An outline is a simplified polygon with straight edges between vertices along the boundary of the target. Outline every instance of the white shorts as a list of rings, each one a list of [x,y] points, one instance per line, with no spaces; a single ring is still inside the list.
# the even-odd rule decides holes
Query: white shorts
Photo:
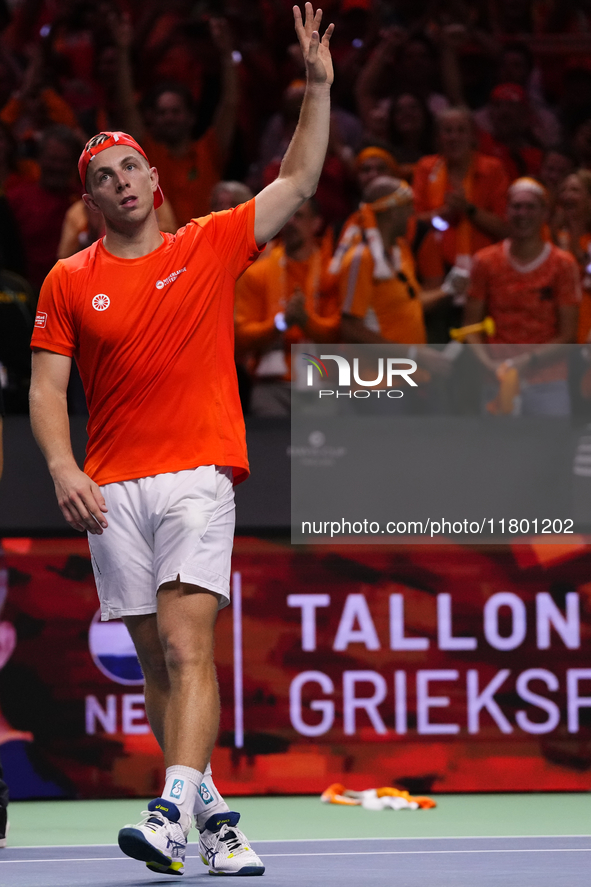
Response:
[[[209,465],[181,471],[103,485],[101,490],[106,501],[108,526],[101,535],[88,534],[91,557],[101,608],[101,619],[105,621],[123,616],[156,613],[157,590],[164,583],[177,580],[202,587],[217,594],[219,609],[229,604],[229,585],[235,518],[234,492],[231,468]]]

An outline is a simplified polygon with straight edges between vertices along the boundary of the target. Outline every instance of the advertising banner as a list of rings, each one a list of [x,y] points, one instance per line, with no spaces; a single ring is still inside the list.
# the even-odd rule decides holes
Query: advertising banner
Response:
[[[355,790],[392,784],[416,792],[589,790],[591,782],[591,548],[585,540],[558,544],[385,546],[296,546],[268,540],[237,538],[233,566],[233,606],[222,610],[218,618],[216,656],[222,701],[222,723],[211,765],[219,788],[227,794],[319,793],[335,781]],[[0,755],[13,798],[150,796],[161,791],[163,761],[146,719],[141,672],[122,622],[101,623],[85,540],[4,539],[0,581]]]

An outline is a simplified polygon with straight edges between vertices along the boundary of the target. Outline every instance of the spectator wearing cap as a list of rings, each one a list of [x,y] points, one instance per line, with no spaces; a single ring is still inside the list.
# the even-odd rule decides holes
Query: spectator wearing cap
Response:
[[[549,149],[561,142],[561,127],[557,117],[550,109],[544,100],[540,87],[540,72],[535,66],[533,56],[527,44],[512,40],[503,47],[499,60],[496,80],[497,84],[511,84],[520,86],[523,90],[527,101],[529,126],[536,143],[542,148]],[[493,128],[491,113],[491,104],[490,99],[485,105],[474,112],[474,120],[479,130],[492,134]]]
[[[437,117],[437,137],[440,153],[422,158],[416,166],[413,184],[416,211],[418,218],[436,225],[432,238],[430,268],[422,276],[426,286],[439,286],[446,274],[455,264],[468,269],[471,256],[478,250],[502,238],[506,232],[504,217],[508,179],[501,163],[497,158],[486,156],[474,148],[474,130],[470,110],[463,108],[453,108],[444,111]]]
[[[531,133],[530,111],[525,90],[517,84],[505,83],[495,87],[491,94],[489,108],[491,131],[479,133],[479,150],[500,160],[510,181],[525,176],[538,176],[544,152],[534,144],[534,138]]]
[[[509,238],[478,252],[474,257],[465,316],[465,324],[479,323],[488,315],[494,319],[495,331],[488,339],[495,349],[476,349],[481,361],[494,379],[495,373],[500,379],[507,368],[519,372],[523,414],[567,416],[570,409],[566,362],[560,356],[558,346],[576,341],[581,289],[577,264],[570,254],[544,239],[543,232],[548,210],[547,196],[542,184],[528,177],[521,177],[509,189],[507,211]],[[476,346],[485,341],[483,335],[474,335],[469,338]]]

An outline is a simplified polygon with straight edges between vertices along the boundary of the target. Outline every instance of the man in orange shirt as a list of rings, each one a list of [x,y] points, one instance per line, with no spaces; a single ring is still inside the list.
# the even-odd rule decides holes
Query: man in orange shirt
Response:
[[[499,160],[484,155],[474,150],[474,128],[470,112],[462,108],[450,108],[440,113],[437,120],[437,131],[440,154],[423,157],[416,165],[413,181],[417,217],[434,224],[433,247],[440,259],[439,280],[429,279],[434,273],[431,268],[423,277],[427,285],[436,285],[454,264],[467,268],[474,252],[501,238],[506,232],[504,217],[508,179]]]
[[[237,75],[228,26],[224,20],[211,18],[210,25],[212,37],[220,53],[222,81],[221,96],[211,125],[198,140],[191,137],[195,125],[194,102],[190,92],[184,85],[172,83],[161,84],[148,97],[145,108],[147,129],[136,104],[129,55],[132,34],[128,22],[124,21],[115,32],[119,38],[118,67],[119,97],[122,119],[126,120],[129,132],[136,138],[159,171],[160,183],[171,205],[178,224],[183,226],[193,218],[205,215],[210,211],[209,203],[212,188],[220,179],[233,137],[239,96]]]
[[[507,212],[510,236],[504,241],[481,250],[474,257],[465,316],[465,324],[480,323],[487,314],[495,321],[495,333],[487,340],[494,348],[485,349],[477,347],[477,353],[484,366],[502,382],[508,370],[519,372],[521,393],[521,411],[526,415],[569,415],[570,409],[566,362],[560,358],[558,345],[576,342],[581,288],[578,268],[572,256],[544,239],[543,228],[547,218],[548,202],[545,190],[536,180],[525,177],[516,180],[509,189]],[[468,338],[477,346],[485,340],[479,334]]]
[[[251,397],[251,411],[257,415],[290,415],[291,345],[306,342],[330,342],[336,339],[340,321],[336,288],[326,272],[326,259],[317,239],[322,220],[314,201],[309,201],[298,209],[282,230],[280,243],[247,270],[237,283],[236,292],[235,326],[237,354],[253,358],[254,384]]]
[[[147,715],[165,756],[166,780],[162,796],[150,802],[144,821],[120,830],[119,841],[124,852],[160,873],[181,874],[193,813],[200,832],[200,853],[212,874],[259,875],[265,869],[237,825],[240,814],[230,811],[213,784],[209,762],[219,725],[219,697],[213,661],[213,633],[218,608],[228,603],[234,509],[232,485],[249,474],[233,356],[233,294],[235,281],[259,251],[315,191],[328,143],[332,70],[329,43],[333,25],[319,38],[321,15],[307,2],[305,20],[294,7],[295,26],[307,69],[307,87],[299,124],[277,179],[247,204],[193,221],[175,235],[159,233],[155,212],[162,199],[157,172],[133,138],[123,133],[101,133],[88,142],[78,162],[87,205],[105,216],[106,238],[54,266],[41,291],[32,346],[31,417],[34,433],[49,465],[61,510],[72,528],[87,530],[103,619],[122,617],[132,637],[144,673]],[[89,441],[84,473],[76,466],[70,443],[65,394],[73,355],[78,363],[89,407]]]

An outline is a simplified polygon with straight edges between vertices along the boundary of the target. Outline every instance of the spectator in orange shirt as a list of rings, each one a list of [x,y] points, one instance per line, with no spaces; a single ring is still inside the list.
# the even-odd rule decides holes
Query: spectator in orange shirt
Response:
[[[13,94],[0,112],[0,120],[9,127],[15,139],[19,142],[30,157],[36,157],[43,133],[47,128],[57,125],[63,125],[78,131],[81,142],[84,134],[78,129],[78,123],[71,107],[55,90],[47,86],[42,51],[38,46],[33,53],[19,90]]]
[[[434,286],[441,282],[446,272],[454,265],[469,268],[471,256],[478,250],[502,238],[507,233],[504,218],[508,180],[499,160],[474,151],[474,130],[470,110],[454,107],[440,113],[437,120],[437,130],[440,154],[425,157],[417,163],[413,182],[415,209],[419,219],[430,221],[437,226],[432,238],[433,250],[438,253],[439,266],[437,277],[433,279],[433,269],[423,276],[425,285]]]
[[[325,256],[317,240],[323,220],[313,199],[302,205],[281,231],[281,242],[246,271],[236,284],[235,329],[238,361],[243,362],[247,354],[254,358],[254,383],[251,398],[251,411],[257,415],[290,415],[291,345],[306,342],[327,342],[336,340],[340,320],[336,289],[325,268]]]
[[[417,282],[413,256],[405,236],[413,207],[413,195],[410,186],[404,181],[388,177],[378,177],[367,186],[357,217],[359,233],[357,242],[353,242],[344,256],[337,254],[331,268],[338,276],[342,315],[341,334],[344,341],[354,343],[400,343],[412,345],[424,344],[426,340],[423,307],[437,301],[447,294],[441,287],[431,291],[423,291]]]
[[[129,52],[132,36],[130,27],[123,31],[120,41],[118,58],[119,70],[119,90],[121,110],[128,122],[127,129],[143,147],[158,170],[161,186],[170,201],[176,220],[183,227],[190,219],[207,215],[212,188],[221,177],[234,132],[238,99],[238,81],[232,54],[231,38],[225,20],[212,18],[210,22],[211,34],[220,53],[222,65],[222,92],[211,127],[196,141],[192,136],[195,125],[194,101],[190,91],[183,85],[174,83],[162,84],[149,95],[144,103],[147,129],[140,114],[135,100]]]
[[[484,366],[501,380],[509,370],[519,372],[521,393],[521,409],[524,415],[569,415],[570,409],[566,362],[560,358],[558,345],[576,342],[578,315],[581,293],[579,274],[576,263],[570,254],[543,239],[543,229],[547,216],[547,197],[544,187],[531,178],[520,178],[510,186],[507,212],[510,234],[508,239],[478,252],[474,258],[465,317],[465,324],[479,323],[488,314],[495,322],[495,333],[487,340],[496,347],[491,351],[476,347],[477,353]],[[482,335],[474,335],[469,338],[477,346],[484,341]]]

